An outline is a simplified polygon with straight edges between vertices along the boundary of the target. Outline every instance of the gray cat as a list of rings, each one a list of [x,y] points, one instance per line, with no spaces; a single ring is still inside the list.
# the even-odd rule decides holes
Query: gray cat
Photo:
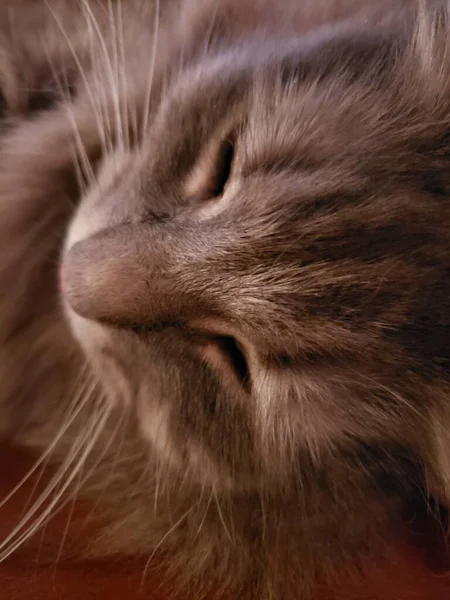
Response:
[[[20,0],[2,5],[0,68],[2,123],[0,142],[0,390],[2,434],[47,453],[60,467],[61,502],[75,490],[100,502],[109,527],[88,551],[92,554],[140,553],[167,567],[192,599],[211,598],[211,590],[249,600],[310,598],[317,582],[333,579],[335,571],[356,566],[359,558],[391,541],[407,504],[432,496],[444,504],[449,500],[450,274],[450,44],[449,2],[370,2],[242,0],[66,2]],[[0,559],[7,557],[34,529],[3,542]]]

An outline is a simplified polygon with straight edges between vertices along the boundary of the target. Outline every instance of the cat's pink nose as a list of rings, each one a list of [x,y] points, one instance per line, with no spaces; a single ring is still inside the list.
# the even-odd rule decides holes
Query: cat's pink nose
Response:
[[[98,236],[76,243],[64,258],[61,275],[61,290],[70,307],[78,314],[88,319],[135,323],[139,322],[143,302],[151,291],[147,285],[149,271],[133,244],[132,235],[129,242],[120,234]]]
[[[177,261],[180,251],[175,240],[171,243],[167,235],[159,236],[153,228],[130,225],[107,231],[75,244],[64,258],[61,273],[61,290],[66,300],[73,311],[86,318],[127,326],[147,323],[148,324],[170,319],[177,319],[190,311],[194,303],[183,280],[183,269],[178,268]],[[185,249],[181,249],[182,256],[186,254]]]

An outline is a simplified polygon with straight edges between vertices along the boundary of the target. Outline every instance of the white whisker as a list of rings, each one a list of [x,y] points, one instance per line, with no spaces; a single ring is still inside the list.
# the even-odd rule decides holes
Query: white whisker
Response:
[[[73,498],[76,498],[79,492],[89,480],[111,447],[121,429],[123,433],[121,440],[115,453],[116,461],[121,449],[124,440],[126,428],[124,427],[124,423],[126,423],[127,413],[125,413],[118,421],[108,438],[108,442],[102,445],[102,450],[96,458],[94,462],[87,471],[83,478],[80,479],[73,495]],[[105,475],[105,485],[100,493],[97,497],[95,504],[91,507],[90,514],[86,517],[85,521],[89,520],[89,516],[93,514],[98,506],[101,504],[101,500],[107,486],[107,478]],[[63,509],[67,503],[71,501],[72,496],[69,496],[66,501],[62,504],[58,510]],[[116,462],[112,459],[110,472],[113,472],[116,466]]]
[[[55,560],[54,569],[54,576],[56,576],[56,570],[62,556],[65,542],[66,542],[73,516],[76,502],[78,495],[79,494],[75,493],[70,499],[70,507],[63,532],[62,531],[61,541],[59,546],[57,555]],[[76,476],[76,484],[75,488],[77,492],[80,489],[82,478],[83,464]],[[50,518],[54,517],[57,511],[54,511],[50,516]],[[43,529],[45,530],[48,521],[43,525]]]
[[[80,491],[96,470],[111,446],[124,419],[121,419],[111,435],[109,437],[108,443],[102,446],[102,450],[97,457],[93,464],[85,474],[81,477],[83,469],[85,465],[85,461],[84,459],[74,479],[79,479],[76,485],[73,493],[67,495],[65,499],[58,505],[53,507],[40,527],[45,527],[48,522],[64,509],[69,504],[74,506],[77,498]],[[107,420],[107,419],[100,428],[93,445],[97,442],[99,436],[102,432]],[[68,486],[65,487],[59,495],[57,502],[64,496]],[[106,417],[109,418],[112,411],[112,407],[109,407],[110,409]],[[66,533],[67,535],[70,523],[70,520],[66,527]],[[90,513],[92,514],[95,510],[96,506],[95,504]],[[87,435],[82,439],[86,440]],[[70,482],[69,486],[72,486],[72,482]],[[33,535],[34,531],[28,535]],[[88,514],[85,520],[89,518]],[[0,555],[0,562],[2,560]]]
[[[109,81],[110,89],[113,100],[113,108],[114,114],[116,143],[119,148],[123,150],[124,149],[123,138],[123,127],[120,106],[120,100],[119,91],[115,80],[113,66],[108,51],[104,37],[102,34],[99,24],[89,4],[88,0],[82,0],[82,5],[86,20],[91,22],[97,37],[101,52],[103,56],[104,64],[106,71],[107,78]]]
[[[167,538],[177,529],[188,516],[192,511],[195,507],[195,504],[186,511],[166,533],[161,539],[155,547],[146,563],[145,568],[144,566],[143,573],[141,582],[143,586],[151,562],[157,552],[164,543]]]
[[[222,512],[217,494],[215,487],[213,487],[213,495],[217,509],[218,515],[223,527],[226,534],[232,544],[234,543],[234,541],[226,525],[224,517]]]
[[[213,497],[214,490],[212,490],[205,508],[204,514],[201,520],[198,528],[196,533],[194,537],[194,539],[198,537],[200,533],[207,516]],[[201,494],[199,501],[200,501],[202,496]],[[202,495],[203,493],[203,487],[202,489]]]
[[[152,45],[151,62],[149,77],[144,105],[143,124],[142,131],[142,139],[144,139],[145,133],[147,130],[150,111],[151,99],[157,52],[158,39],[160,22],[160,0],[155,0],[154,18],[153,43]]]
[[[114,53],[114,65],[117,75],[116,82],[119,92],[121,114],[124,123],[122,132],[124,139],[125,149],[129,151],[131,147],[130,136],[130,128],[127,101],[128,83],[126,73],[126,62],[123,25],[122,4],[121,0],[117,0],[117,11],[115,17],[112,5],[112,0],[108,0],[108,9],[113,29]]]
[[[46,53],[48,62],[62,97],[65,99],[65,106],[67,109],[67,113],[75,138],[75,143],[74,154],[75,152],[74,162],[77,178],[82,191],[86,186],[85,179],[88,185],[95,181],[95,175],[84,144],[82,140],[73,109],[72,99],[69,92],[64,90],[53,63],[44,40],[41,40]],[[68,82],[65,75],[66,89],[67,91],[69,87]]]
[[[100,74],[102,70],[99,65],[98,58],[98,54],[95,47],[95,35],[91,21],[88,19],[87,24],[88,40],[90,57],[92,66],[92,70],[91,74],[96,92],[99,96],[99,114],[100,118],[98,124],[98,129],[101,133],[102,149],[104,155],[110,155],[113,151],[113,138],[110,121],[107,113],[108,109],[107,90],[100,78]]]
[[[104,129],[103,122],[99,113],[98,106],[93,94],[92,89],[88,80],[85,70],[77,53],[60,19],[50,4],[48,0],[43,1],[50,12],[56,23],[67,44],[81,78],[86,90],[88,97],[97,120],[97,124],[99,125],[99,134],[101,137]]]
[[[57,473],[41,494],[31,509],[26,513],[21,521],[0,545],[0,550],[5,549],[0,554],[0,563],[14,552],[44,524],[49,516],[53,516],[55,507],[65,492],[73,482],[95,444],[112,410],[111,406],[107,405],[102,407],[99,415],[95,415],[90,426],[86,427],[83,433],[76,441]],[[35,515],[50,495],[60,483],[64,475],[68,472],[71,467],[71,472],[49,504],[24,532],[19,533]]]
[[[52,453],[67,431],[73,423],[87,402],[89,400],[94,389],[94,385],[91,390],[87,395],[81,403],[80,403],[62,426],[51,443],[42,454],[39,459],[35,462],[33,466],[13,489],[8,494],[0,503],[0,508],[2,508],[18,491],[28,480]],[[79,391],[73,403],[74,407],[78,403],[79,399],[85,390],[86,382],[85,382]]]

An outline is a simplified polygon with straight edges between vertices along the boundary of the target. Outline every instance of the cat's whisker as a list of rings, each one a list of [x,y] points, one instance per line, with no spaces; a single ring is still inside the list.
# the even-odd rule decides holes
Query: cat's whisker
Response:
[[[77,498],[84,486],[90,479],[107,454],[119,431],[122,431],[121,441],[118,446],[116,453],[116,458],[121,450],[125,435],[124,419],[127,419],[124,414],[118,422],[116,426],[108,437],[108,441],[102,446],[102,450],[83,477],[83,464],[74,486],[74,492],[68,496],[52,514],[50,518],[65,508],[67,504],[71,504],[65,528],[55,563],[55,571],[62,554],[64,544],[68,534]],[[102,496],[106,490],[109,481],[105,476],[105,484],[97,498],[88,515],[85,516],[85,522],[88,522],[90,517],[94,514],[97,507],[101,504]],[[112,472],[116,465],[113,463],[111,470]]]
[[[198,528],[195,534],[193,539],[195,540],[200,534],[209,511],[213,497],[214,490],[211,490],[205,509],[202,519],[200,520]]]
[[[159,457],[156,458],[155,477],[155,485],[153,507],[155,517],[158,513],[160,497],[164,491],[164,481],[163,466],[160,461]]]
[[[117,0],[117,5],[115,19],[117,24],[115,28],[115,34],[113,38],[116,49],[117,57],[117,63],[116,67],[118,75],[118,84],[120,96],[121,108],[124,123],[123,128],[123,133],[125,141],[125,150],[131,151],[131,133],[132,129],[130,123],[132,119],[132,112],[127,99],[129,87],[130,83],[127,76],[125,44],[124,37],[124,27],[122,7],[122,0]],[[114,19],[114,14],[111,7],[112,16]]]
[[[94,514],[97,508],[101,503],[103,495],[107,489],[110,478],[117,466],[117,458],[121,451],[121,444],[123,444],[126,433],[126,425],[129,414],[128,412],[124,412],[111,432],[112,433],[108,433],[107,440],[102,446],[101,452],[96,457],[93,463],[89,468],[83,478],[81,478],[73,493],[66,500],[58,510],[62,510],[68,502],[77,497],[80,491],[91,478],[109,451],[119,432],[122,432],[121,439],[115,452],[116,462],[112,458],[112,463],[109,469],[109,478],[105,475],[104,479],[105,481],[100,492],[96,498],[96,502],[92,506],[89,514],[85,516],[85,521],[88,521],[91,515]]]
[[[124,144],[123,127],[120,102],[120,94],[114,74],[113,65],[111,61],[105,39],[100,27],[97,19],[92,9],[88,0],[82,0],[83,13],[84,13],[86,20],[90,20],[94,29],[104,63],[104,66],[113,103],[113,111],[115,126],[115,143],[120,150],[124,150]]]
[[[229,540],[234,545],[235,541],[231,535],[229,530],[226,524],[222,510],[220,506],[220,503],[215,486],[213,486],[212,492],[217,509],[217,512],[219,516],[219,519]]]
[[[184,513],[182,515],[169,529],[155,546],[146,563],[144,567],[141,582],[143,586],[151,563],[158,551],[163,545],[166,539],[178,528],[194,509],[196,505],[194,504]]]
[[[61,540],[55,560],[53,571],[55,577],[56,575],[57,568],[62,556],[72,521],[78,496],[78,491],[82,484],[83,464],[77,474],[74,482],[76,491],[68,501],[70,506],[64,528],[61,535]],[[47,521],[42,526],[43,536],[44,534],[49,520],[55,516],[58,511],[57,508],[49,517]],[[65,508],[66,501],[60,509]],[[59,494],[60,488],[55,492]]]
[[[82,192],[86,189],[86,182],[91,183],[94,181],[94,174],[83,143],[81,137],[76,121],[72,105],[72,100],[70,92],[70,88],[66,73],[63,71],[63,80],[62,82],[53,61],[47,44],[45,39],[41,38],[41,43],[46,55],[47,61],[52,72],[54,81],[57,86],[59,94],[64,101],[68,116],[71,123],[75,138],[74,159],[74,164],[76,171],[77,182]]]
[[[128,56],[126,52],[125,43],[125,38],[123,12],[122,0],[118,0],[117,7],[117,17],[119,37],[120,59],[121,67],[123,75],[123,88],[122,92],[124,97],[124,101],[127,125],[129,149],[131,150],[131,146],[132,142],[138,142],[139,131],[138,118],[138,108],[136,96],[130,96],[128,92],[133,83],[128,78],[126,64]]]
[[[21,541],[25,541],[37,520],[32,520],[35,515],[43,505],[45,501],[49,498],[51,493],[56,489],[64,476],[68,471],[70,466],[70,462],[66,461],[64,470],[60,469],[57,475],[53,478],[51,482],[40,495],[31,508],[26,513],[11,533],[2,542],[0,546],[0,550],[6,548],[0,555],[0,562],[21,545]],[[76,440],[77,452],[84,442],[88,441],[87,433]],[[94,428],[90,427],[87,432],[91,433]],[[76,459],[76,454],[74,453],[72,461]],[[31,525],[27,526],[31,520]]]
[[[155,0],[154,7],[154,26],[152,40],[151,60],[148,80],[143,111],[142,139],[144,139],[148,126],[149,121],[151,101],[153,88],[153,81],[155,72],[159,33],[160,23],[160,0]]]
[[[73,149],[73,163],[75,174],[76,182],[81,195],[83,196],[86,194],[88,187],[81,164],[81,160],[78,152],[76,146]]]
[[[98,54],[96,50],[95,43],[96,35],[93,29],[91,20],[88,18],[86,23],[87,27],[89,47],[89,52],[92,65],[91,71],[91,75],[96,92],[99,96],[99,119],[97,119],[97,125],[99,132],[101,132],[102,153],[107,156],[113,154],[113,133],[111,127],[110,119],[108,116],[108,103],[107,88],[103,85],[101,80],[102,66],[99,62]]]
[[[77,124],[73,110],[70,104],[67,104],[67,112],[75,136],[74,153],[74,163],[76,171],[76,175],[78,184],[82,193],[85,193],[87,189],[95,183],[96,178],[94,170],[81,137],[78,125]]]
[[[56,447],[78,416],[91,396],[91,391],[87,394],[82,402],[78,402],[84,393],[85,394],[87,384],[87,380],[80,387],[79,391],[70,405],[67,420],[62,425],[56,434],[52,442],[45,450],[34,464],[32,468],[25,474],[17,485],[10,491],[6,497],[1,500],[0,505],[0,509],[13,498],[13,497],[30,478],[36,471],[51,455]]]
[[[91,185],[95,182],[95,174],[84,143],[83,142],[74,112],[72,99],[68,93],[65,102],[65,106],[75,139],[74,146],[74,164],[76,171],[76,175],[80,189],[83,192]],[[48,61],[56,77],[56,73],[50,57],[48,54]],[[57,78],[58,85],[60,85],[59,78]]]
[[[35,479],[32,489],[24,506],[20,519],[22,520],[25,514],[29,508],[36,491],[38,488],[50,461],[52,455],[57,445],[78,415],[84,406],[83,402],[77,407],[78,400],[85,392],[88,381],[85,381],[71,403],[68,412],[66,419],[62,424],[54,439],[44,454],[44,457],[40,457],[34,467],[38,465],[41,466],[39,475]],[[23,482],[29,479],[29,473],[21,480]],[[35,472],[35,468],[31,468],[31,473]],[[89,391],[86,397],[90,397]]]
[[[86,72],[71,40],[59,16],[51,6],[48,0],[43,0],[46,6],[53,18],[65,41],[74,61],[86,91],[98,125],[98,132],[101,137],[104,130],[103,120],[96,100],[94,96],[93,91],[88,79]]]
[[[154,496],[153,505],[154,515],[156,516],[158,512],[158,505],[160,493],[160,487],[161,467],[158,463],[155,470],[155,485]]]
[[[60,494],[60,498],[67,497],[53,509],[41,526],[44,529],[49,520],[53,519],[56,515],[66,508],[67,504],[74,505],[80,491],[91,478],[94,473],[107,454],[122,424],[122,421],[120,421],[109,437],[108,442],[102,445],[102,450],[96,458],[92,465],[82,478],[82,473],[85,463],[85,462],[81,465],[79,473],[75,479],[77,480],[75,487],[71,482],[70,487],[74,487],[74,491],[70,494],[66,495],[66,489]],[[97,505],[94,505],[89,514],[85,518],[86,522],[94,512]],[[70,520],[68,520],[66,528],[66,536],[68,532],[70,524]],[[60,483],[58,483],[59,491],[61,488]],[[101,429],[98,434],[101,435],[102,431]],[[128,464],[128,457],[125,459]],[[86,436],[82,439],[86,440]],[[110,412],[108,416],[109,419]],[[106,423],[102,426],[104,427]]]
[[[21,522],[0,545],[0,550],[5,548],[0,554],[0,562],[4,561],[40,528],[54,515],[54,509],[67,490],[72,484],[96,443],[112,411],[112,407],[106,403],[85,430],[83,434],[76,442],[72,451],[68,453],[64,467],[56,478],[56,486],[60,483],[62,476],[68,472],[71,463],[75,463],[71,470],[70,474],[48,505],[24,532],[19,533],[41,507],[55,487],[55,482],[48,486],[41,495],[31,510],[25,516]]]
[[[61,478],[68,469],[73,461],[73,459],[70,453],[75,454],[87,438],[85,437],[84,433],[76,439],[64,461],[58,470],[50,481],[33,506],[22,516],[21,523],[27,522],[39,508],[40,505],[58,484]],[[32,473],[36,470],[37,465],[41,464],[54,450],[57,445],[78,416],[81,411],[91,399],[95,386],[93,385],[89,391],[85,394],[83,399],[71,416],[66,422],[45,453],[41,457],[27,475],[22,482],[30,477]],[[6,542],[5,539],[0,546],[1,549]],[[14,491],[8,495],[8,500]],[[16,527],[20,528],[20,524]]]
[[[107,0],[107,9],[109,25],[111,32],[110,38],[112,42],[112,58],[108,58],[111,64],[111,77],[114,81],[114,89],[117,95],[116,100],[117,105],[116,110],[120,117],[120,129],[117,130],[117,135],[119,148],[124,150],[129,148],[128,134],[129,134],[127,122],[128,118],[126,109],[123,105],[125,95],[123,87],[125,76],[121,68],[121,56],[119,48],[119,34],[114,8],[113,10],[112,0]],[[122,119],[126,123],[122,124]]]

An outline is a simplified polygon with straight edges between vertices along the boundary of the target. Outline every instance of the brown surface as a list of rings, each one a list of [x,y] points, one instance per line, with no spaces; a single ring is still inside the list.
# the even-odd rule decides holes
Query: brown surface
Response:
[[[128,560],[105,562],[78,562],[59,555],[63,539],[66,551],[75,548],[87,538],[88,530],[80,528],[90,508],[78,502],[72,511],[70,506],[58,515],[23,548],[0,565],[0,600],[115,600],[137,600],[145,597],[154,600],[165,600],[169,596],[164,591],[161,578],[153,573],[147,575],[145,587],[142,589],[142,575],[146,560]],[[444,562],[445,552],[443,548],[436,553],[435,537],[428,526],[428,532],[405,536],[409,541],[399,543],[397,547],[392,549],[392,555],[371,564],[366,577],[362,583],[343,582],[338,591],[322,590],[319,600],[450,600],[450,577],[436,565]],[[5,448],[0,453],[0,497],[4,497],[31,465],[28,457],[20,452]],[[18,522],[34,488],[32,480],[0,509],[0,540],[4,538]],[[67,530],[69,519],[72,524]]]

